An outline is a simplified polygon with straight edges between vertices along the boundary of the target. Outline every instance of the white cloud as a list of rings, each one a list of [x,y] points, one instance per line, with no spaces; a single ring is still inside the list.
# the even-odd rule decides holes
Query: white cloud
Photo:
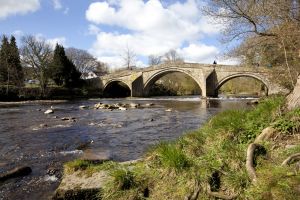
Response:
[[[9,16],[21,14],[20,15],[28,14],[26,13],[38,11],[37,10],[40,8],[40,1],[38,0],[22,0],[24,1],[16,0],[0,0],[0,20],[3,19],[4,19]]]
[[[199,41],[206,35],[211,35],[219,33],[220,29],[215,24],[211,24],[208,18],[202,16],[199,2],[196,0],[188,0],[184,2],[178,2],[163,6],[159,0],[150,0],[146,1],[140,0],[109,0],[105,1],[91,3],[86,12],[86,19],[95,25],[89,25],[89,31],[97,35],[96,40],[90,50],[95,56],[102,60],[104,59],[109,60],[108,57],[113,57],[114,59],[121,54],[123,50],[127,45],[140,56],[148,56],[152,54],[162,54],[171,49],[177,49],[180,53],[187,61],[200,62],[207,62],[211,63],[213,58],[220,52],[216,47],[203,44]],[[103,32],[101,26],[103,25],[122,28],[119,30],[126,30],[126,32]],[[183,47],[184,43],[187,47]]]
[[[24,32],[20,30],[16,30],[14,31],[13,31],[12,35],[14,35],[16,37],[20,37],[24,36]]]
[[[92,35],[96,35],[101,32],[100,28],[92,24],[90,24],[88,28],[88,34]]]
[[[43,35],[44,34],[39,33],[34,35],[37,40],[40,41],[44,41],[50,45],[52,49],[54,49],[56,45],[57,44],[61,45],[65,47],[68,47],[66,43],[67,39],[66,38],[62,36],[63,37],[47,38]]]
[[[52,0],[54,9],[57,10],[59,10],[63,8],[61,1],[62,0]]]
[[[178,50],[178,53],[183,56],[186,62],[192,62],[209,63],[213,63],[214,59],[215,61],[217,57],[220,52],[219,51],[215,46],[210,46],[203,44],[198,44],[200,45],[194,44],[190,44],[189,46]]]

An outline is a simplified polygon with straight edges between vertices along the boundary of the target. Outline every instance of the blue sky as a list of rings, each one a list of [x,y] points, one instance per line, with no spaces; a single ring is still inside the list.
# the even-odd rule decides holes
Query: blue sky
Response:
[[[127,46],[137,55],[136,66],[143,66],[147,65],[147,57],[150,55],[161,55],[173,48],[188,62],[212,63],[215,59],[219,60],[224,48],[218,41],[222,26],[211,23],[209,19],[201,14],[202,1],[196,0],[165,1],[153,0],[91,0],[93,1],[82,0],[0,0],[0,33],[9,35],[13,34],[18,38],[29,34],[46,39],[49,43],[54,44],[57,42],[67,47],[73,47],[87,50],[100,60],[107,63],[112,67],[122,67],[122,55]],[[226,59],[225,63],[229,63]]]

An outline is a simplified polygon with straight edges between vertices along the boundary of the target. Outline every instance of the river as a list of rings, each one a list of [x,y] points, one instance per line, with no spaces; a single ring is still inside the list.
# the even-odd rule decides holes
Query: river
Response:
[[[165,97],[161,98],[104,99],[96,99],[55,103],[0,104],[0,174],[19,165],[32,167],[32,173],[28,176],[12,179],[0,184],[0,199],[50,199],[54,191],[58,187],[62,172],[62,166],[64,162],[80,157],[84,151],[90,151],[108,155],[111,160],[120,161],[125,161],[139,158],[147,149],[161,141],[167,141],[176,139],[184,133],[198,128],[212,116],[223,110],[245,108],[248,100],[242,99],[220,99],[202,100],[198,97]],[[103,110],[87,109],[83,110],[78,107],[84,105],[91,107],[98,102],[111,104],[116,103],[139,103],[142,108],[130,109],[125,111],[117,110]],[[43,112],[51,107],[55,109],[53,114],[47,115]],[[73,117],[73,120],[62,120],[63,117]],[[142,106],[151,103],[155,105],[149,107]],[[170,108],[171,112],[165,111]]]

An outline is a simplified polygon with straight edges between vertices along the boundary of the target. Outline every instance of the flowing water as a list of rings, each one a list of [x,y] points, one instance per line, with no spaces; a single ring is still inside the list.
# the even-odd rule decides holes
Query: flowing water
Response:
[[[8,180],[0,184],[0,199],[49,199],[59,184],[62,172],[62,166],[64,162],[80,157],[84,151],[89,151],[106,154],[111,160],[120,161],[125,161],[139,158],[147,149],[161,141],[174,140],[186,132],[198,128],[212,116],[223,110],[245,108],[248,100],[236,99],[225,100],[217,99],[206,101],[196,97],[166,98],[106,99],[96,99],[90,100],[53,103],[0,104],[0,174],[17,166],[28,166],[32,167],[32,173],[28,176]],[[141,108],[129,109],[125,111],[117,110],[108,110],[80,109],[79,106],[84,105],[91,107],[98,102],[111,104],[118,103],[140,103]],[[51,107],[55,110],[53,114],[45,115],[44,111]],[[73,117],[73,120],[62,120],[63,117]],[[154,106],[142,106],[153,102]],[[170,108],[171,112],[165,111]]]

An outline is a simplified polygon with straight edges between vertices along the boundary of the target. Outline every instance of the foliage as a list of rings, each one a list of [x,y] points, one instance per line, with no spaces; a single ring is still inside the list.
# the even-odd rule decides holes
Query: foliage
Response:
[[[264,85],[259,81],[255,79],[247,77],[238,77],[231,80],[230,80],[223,85],[221,87],[219,90],[219,94],[232,95],[237,95],[235,94],[241,95],[245,95],[250,96],[248,95],[257,96],[264,96],[266,95],[266,91]]]
[[[284,114],[277,119],[273,124],[274,129],[275,128],[282,133],[287,134],[292,134],[296,133],[300,131],[300,110],[299,108]]]
[[[23,78],[24,76],[20,60],[20,57],[15,37],[13,36],[12,35],[9,42],[8,39],[4,34],[2,41],[0,49],[0,84],[6,84],[7,86],[7,94],[9,89],[9,85],[11,85],[19,87],[23,86]]]
[[[54,53],[53,59],[50,65],[50,71],[51,77],[56,84],[60,86],[65,85],[63,86],[69,87],[76,86],[80,82],[80,78],[81,74],[76,68],[74,64],[69,60],[65,54],[65,51],[63,46],[57,44],[55,48]]]
[[[174,72],[166,75],[162,77],[153,84],[149,92],[150,96],[162,96],[166,95],[170,96],[183,95],[197,95],[201,94],[201,89],[195,81],[190,77],[183,73],[179,72]]]

